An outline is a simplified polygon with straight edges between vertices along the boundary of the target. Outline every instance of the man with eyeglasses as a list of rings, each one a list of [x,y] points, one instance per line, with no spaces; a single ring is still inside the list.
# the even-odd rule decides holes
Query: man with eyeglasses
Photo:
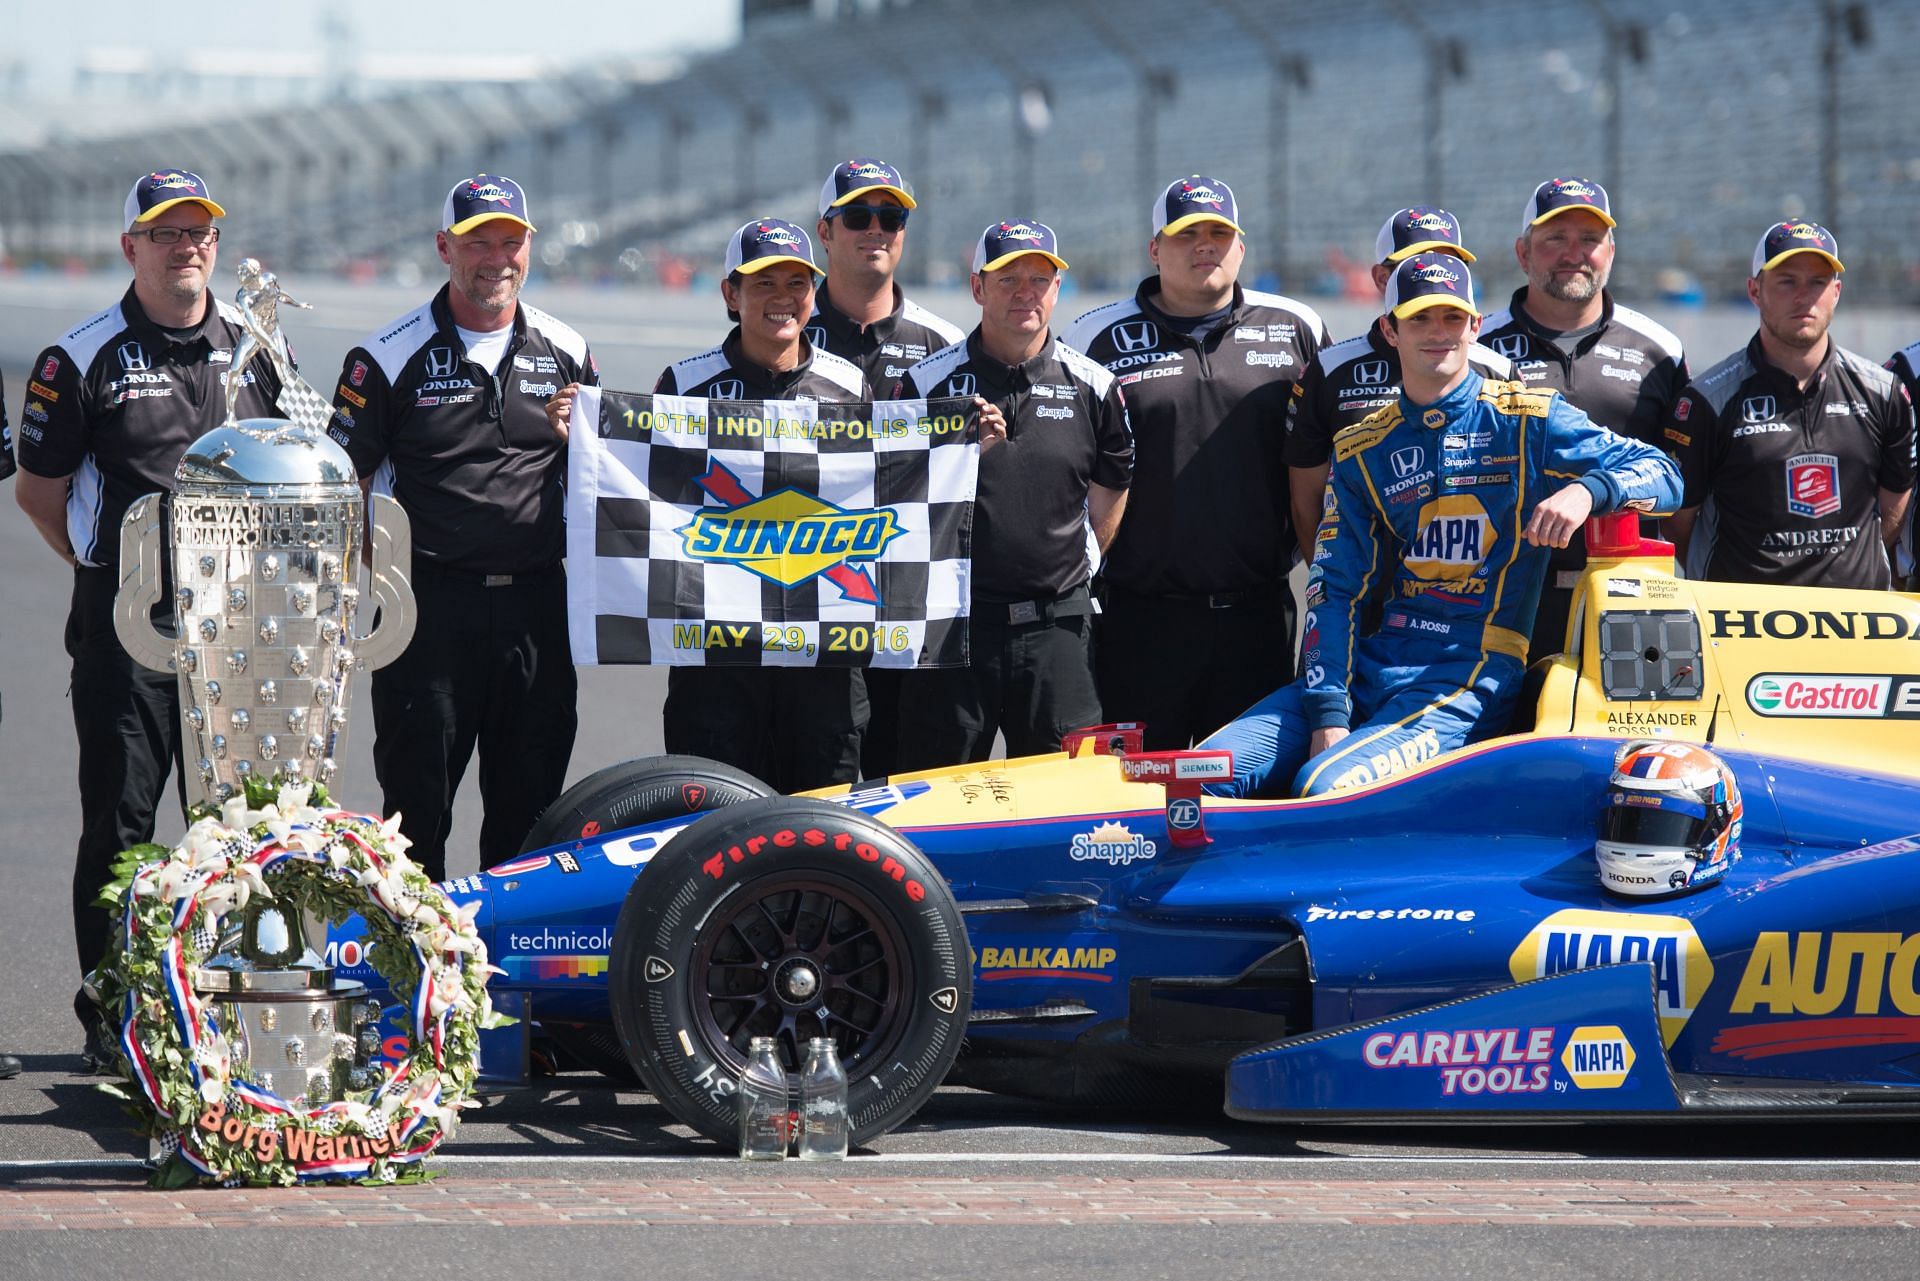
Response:
[[[907,298],[895,279],[906,244],[906,225],[917,202],[896,167],[872,158],[856,158],[836,165],[821,187],[816,233],[826,257],[826,274],[816,293],[807,335],[813,346],[858,364],[875,394],[885,394],[912,364],[963,339],[964,331]],[[899,689],[903,673],[896,669],[874,668],[855,675],[865,683],[871,715],[862,738],[860,773],[865,777],[880,778],[895,770]]]
[[[400,813],[413,858],[437,881],[447,876],[446,851],[455,794],[477,746],[484,812],[478,843],[483,869],[514,857],[539,814],[563,787],[577,727],[576,680],[568,636],[564,568],[564,439],[549,422],[545,407],[563,385],[599,381],[586,341],[571,327],[520,300],[535,231],[522,187],[509,177],[483,174],[456,183],[446,195],[435,245],[450,278],[433,299],[382,328],[345,356],[329,430],[350,454],[366,488],[393,494],[411,519],[417,628],[407,651],[371,676],[375,768],[386,813]]]
[[[134,280],[119,302],[81,322],[38,355],[29,371],[21,415],[16,498],[47,544],[75,573],[64,642],[72,661],[71,702],[78,740],[81,825],[72,890],[75,943],[83,977],[104,957],[111,929],[108,912],[91,904],[122,850],[154,838],[156,813],[170,773],[185,809],[176,677],[141,667],[120,647],[111,619],[119,581],[119,521],[135,498],[172,487],[175,470],[188,445],[225,418],[224,380],[245,330],[239,309],[209,294],[223,210],[197,173],[169,168],[141,176],[127,193],[120,247]],[[249,362],[236,411],[241,416],[277,417],[278,376],[264,354]],[[85,1070],[109,1070],[115,1051],[84,991],[73,1004],[86,1031]],[[154,613],[172,623],[172,590],[169,582]]]

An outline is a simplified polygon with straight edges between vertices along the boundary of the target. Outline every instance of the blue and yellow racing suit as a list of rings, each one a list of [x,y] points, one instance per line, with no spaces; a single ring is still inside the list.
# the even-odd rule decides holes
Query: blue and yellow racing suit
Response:
[[[1339,433],[1305,599],[1300,679],[1267,697],[1200,745],[1235,752],[1235,778],[1212,789],[1228,796],[1310,795],[1371,782],[1403,771],[1448,750],[1504,731],[1520,681],[1550,549],[1521,537],[1536,503],[1569,482],[1589,489],[1595,515],[1631,508],[1652,513],[1671,512],[1682,498],[1678,472],[1663,452],[1602,428],[1554,392],[1529,390],[1521,383],[1488,381],[1471,371],[1459,386],[1431,405],[1414,405],[1405,397]],[[1365,602],[1387,574],[1393,575],[1377,633],[1358,636]],[[1347,727],[1350,735],[1318,756],[1307,760],[1312,730]]]

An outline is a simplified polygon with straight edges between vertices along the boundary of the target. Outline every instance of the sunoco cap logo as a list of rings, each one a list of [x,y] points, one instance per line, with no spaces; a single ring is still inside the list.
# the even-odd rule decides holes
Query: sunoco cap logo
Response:
[[[876,560],[893,540],[904,533],[892,508],[853,510],[838,507],[814,495],[790,487],[756,499],[726,467],[716,463],[697,483],[726,506],[702,509],[679,530],[686,555],[697,561],[735,565],[787,589],[819,576],[839,587],[842,596],[877,604],[881,599],[868,571],[853,569],[848,562]]]

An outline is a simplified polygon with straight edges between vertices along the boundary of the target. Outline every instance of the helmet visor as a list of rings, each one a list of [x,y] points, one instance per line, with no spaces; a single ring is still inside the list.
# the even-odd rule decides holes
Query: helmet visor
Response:
[[[1609,804],[1602,821],[1601,839],[1622,844],[1676,848],[1695,853],[1707,844],[1715,829],[1701,806],[1662,797],[1657,804],[1649,804],[1646,795],[1616,791],[1610,793]]]

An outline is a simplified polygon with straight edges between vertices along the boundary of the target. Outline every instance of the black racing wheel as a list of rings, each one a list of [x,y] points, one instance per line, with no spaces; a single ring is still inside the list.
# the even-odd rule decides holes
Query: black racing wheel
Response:
[[[774,1036],[789,1070],[798,1070],[811,1037],[832,1036],[848,1075],[852,1140],[861,1144],[910,1118],[940,1084],[960,1049],[970,1008],[970,964],[964,925],[946,885],[929,861],[906,839],[868,815],[819,800],[782,797],[738,804],[688,827],[655,856],[627,896],[614,935],[610,980],[614,1018],[622,1046],[662,1103],[701,1134],[731,1146],[736,1138],[736,1088],[753,1036]]]

